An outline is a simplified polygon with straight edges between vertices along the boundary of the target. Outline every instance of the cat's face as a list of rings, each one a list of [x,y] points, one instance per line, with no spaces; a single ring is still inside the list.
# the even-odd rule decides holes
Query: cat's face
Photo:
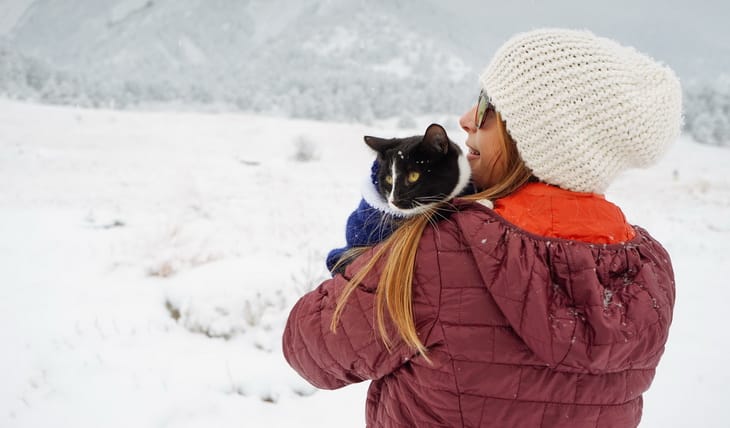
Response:
[[[365,142],[378,153],[377,189],[389,208],[398,214],[407,216],[424,212],[434,205],[457,196],[468,184],[470,173],[469,165],[460,148],[448,138],[446,132],[440,125],[431,124],[423,136],[387,139],[365,136]]]

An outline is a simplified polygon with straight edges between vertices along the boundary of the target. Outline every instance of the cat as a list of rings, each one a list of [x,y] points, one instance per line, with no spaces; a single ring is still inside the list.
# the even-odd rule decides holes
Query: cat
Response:
[[[471,173],[469,165],[463,152],[458,145],[451,141],[443,127],[435,123],[430,125],[422,136],[386,139],[370,136],[364,136],[365,143],[378,154],[373,167],[373,175],[368,186],[364,186],[364,193],[377,192],[363,195],[367,202],[383,212],[400,217],[407,217],[430,212],[434,207],[459,195],[469,186]]]
[[[346,229],[346,247],[330,250],[326,262],[328,270],[333,273],[342,273],[347,265],[367,248],[384,240],[407,219],[416,215],[431,215],[442,212],[438,210],[439,205],[463,193],[475,192],[470,183],[471,171],[463,151],[449,139],[444,128],[437,124],[431,124],[422,136],[387,139],[369,136],[364,137],[365,143],[377,153],[370,175],[362,187],[362,199],[357,209],[348,217]]]

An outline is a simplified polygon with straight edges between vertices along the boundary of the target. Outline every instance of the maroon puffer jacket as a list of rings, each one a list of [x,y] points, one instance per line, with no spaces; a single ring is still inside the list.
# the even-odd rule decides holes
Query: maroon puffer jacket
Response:
[[[365,380],[372,380],[367,397],[367,426],[408,427],[635,427],[641,418],[642,394],[650,385],[667,338],[675,296],[673,274],[668,254],[644,229],[636,228],[636,238],[624,244],[599,245],[537,236],[509,224],[492,210],[478,204],[460,205],[460,211],[438,224],[438,229],[427,228],[419,246],[413,290],[414,315],[419,336],[429,351],[430,363],[400,342],[388,353],[374,328],[374,291],[380,271],[376,268],[349,299],[336,335],[329,328],[336,301],[348,279],[338,275],[301,298],[291,312],[283,339],[284,353],[291,366],[316,387],[330,389]],[[367,253],[347,268],[346,277],[351,277],[369,257]],[[342,426],[358,426],[354,420]]]

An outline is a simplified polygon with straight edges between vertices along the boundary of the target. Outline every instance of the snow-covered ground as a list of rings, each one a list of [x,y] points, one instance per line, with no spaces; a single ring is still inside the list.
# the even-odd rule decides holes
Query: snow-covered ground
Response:
[[[334,391],[316,391],[290,370],[280,353],[280,336],[290,305],[326,276],[323,260],[327,250],[342,243],[345,218],[358,201],[358,187],[372,159],[362,142],[362,135],[406,135],[421,132],[427,122],[407,131],[383,122],[372,127],[234,114],[120,112],[41,106],[0,100],[0,376],[0,427],[335,427],[363,425],[365,384]],[[678,298],[670,342],[651,391],[646,395],[643,427],[728,427],[726,407],[730,399],[730,335],[727,330],[730,296],[730,150],[700,145],[685,138],[653,169],[625,174],[610,190],[608,197],[623,207],[630,221],[647,227],[671,252],[677,274]],[[464,140],[452,117],[448,128],[454,141]]]

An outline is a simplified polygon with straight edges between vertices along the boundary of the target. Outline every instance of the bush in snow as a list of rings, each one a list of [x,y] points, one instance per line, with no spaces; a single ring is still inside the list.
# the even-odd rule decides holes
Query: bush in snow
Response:
[[[730,75],[724,75],[712,81],[689,83],[685,88],[685,130],[697,141],[708,144],[730,147]]]
[[[317,144],[308,137],[301,135],[295,139],[294,145],[294,149],[293,160],[300,162],[309,162],[319,160],[320,156],[319,150]]]
[[[189,331],[215,338],[229,339],[235,336],[248,336],[258,349],[270,351],[278,346],[278,336],[273,337],[270,332],[283,330],[289,309],[298,293],[287,271],[276,267],[298,262],[293,260],[274,257],[274,263],[270,256],[233,258],[211,262],[180,273],[165,282],[165,308],[171,317],[180,325]]]

